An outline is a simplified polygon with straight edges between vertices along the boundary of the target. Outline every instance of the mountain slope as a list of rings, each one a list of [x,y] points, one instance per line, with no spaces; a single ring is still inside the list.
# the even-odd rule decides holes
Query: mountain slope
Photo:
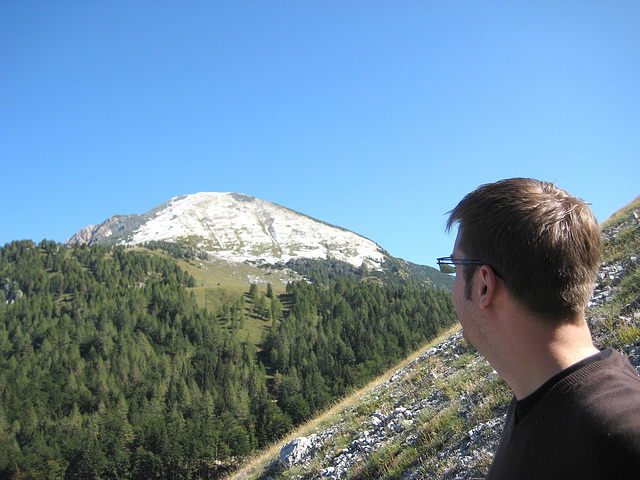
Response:
[[[376,243],[362,236],[340,227],[334,226],[272,203],[238,193],[199,193],[191,195],[178,196],[141,215],[113,216],[101,224],[87,226],[69,239],[65,244],[140,245],[156,242],[166,242],[185,246],[197,252],[200,257],[235,263],[250,263],[258,266],[271,265],[284,265],[293,260],[326,261],[344,263],[356,269],[362,267],[371,272],[402,273],[423,283],[431,283],[447,288],[451,288],[452,278],[432,268],[414,265],[392,257]]]

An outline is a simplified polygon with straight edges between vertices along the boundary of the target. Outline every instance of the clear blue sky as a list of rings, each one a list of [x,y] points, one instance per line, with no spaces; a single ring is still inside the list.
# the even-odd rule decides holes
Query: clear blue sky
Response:
[[[0,15],[0,244],[21,239],[64,241],[83,226],[100,223],[115,214],[143,213],[174,196],[204,191],[239,192],[270,201],[369,237],[395,256],[428,266],[451,251],[454,238],[444,233],[445,213],[479,184],[517,175],[550,180],[590,202],[600,222],[640,194],[640,1],[632,1],[236,1],[1,1]]]

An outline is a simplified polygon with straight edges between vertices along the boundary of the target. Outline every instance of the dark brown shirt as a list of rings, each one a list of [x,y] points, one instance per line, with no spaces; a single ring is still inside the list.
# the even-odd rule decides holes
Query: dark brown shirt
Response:
[[[509,407],[504,431],[486,480],[567,479],[640,479],[640,378],[625,356],[612,349],[607,349],[558,374],[530,396],[520,402],[513,398]]]

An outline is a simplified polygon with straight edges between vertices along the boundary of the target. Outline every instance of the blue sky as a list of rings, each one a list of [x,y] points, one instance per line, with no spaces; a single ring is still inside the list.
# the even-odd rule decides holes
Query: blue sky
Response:
[[[443,231],[447,211],[477,185],[517,175],[549,180],[590,202],[600,222],[640,194],[640,2],[636,1],[225,1],[66,1],[32,2],[2,0],[0,12],[0,244],[21,239],[63,241],[88,224],[98,224],[114,214],[143,213],[174,196],[205,191],[232,191],[257,197],[354,231],[375,241],[393,255],[416,263],[434,266],[436,257],[450,254],[454,238]]]

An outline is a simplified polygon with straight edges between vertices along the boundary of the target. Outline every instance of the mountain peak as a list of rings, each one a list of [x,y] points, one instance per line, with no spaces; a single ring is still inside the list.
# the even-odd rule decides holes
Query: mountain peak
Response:
[[[331,225],[278,205],[245,194],[233,193],[202,192],[194,194],[176,197],[141,215],[113,216],[101,224],[86,227],[67,240],[66,244],[77,243],[119,245],[134,245],[154,241],[165,241],[189,244],[215,257],[234,262],[280,263],[296,258],[321,259],[335,259],[346,262],[358,267],[365,263],[369,268],[380,269],[387,254],[374,242],[343,228]]]

